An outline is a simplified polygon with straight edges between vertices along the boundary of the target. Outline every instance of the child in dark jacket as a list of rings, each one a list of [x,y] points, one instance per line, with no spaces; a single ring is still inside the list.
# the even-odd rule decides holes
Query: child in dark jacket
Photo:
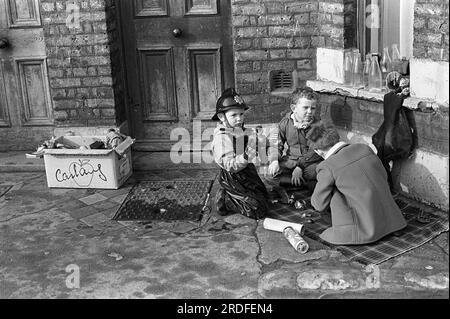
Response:
[[[291,98],[291,111],[280,122],[278,126],[278,160],[272,161],[269,167],[269,172],[278,183],[282,186],[307,186],[310,191],[314,189],[316,182],[316,167],[323,159],[314,152],[310,147],[310,143],[306,137],[311,125],[317,121],[315,114],[317,104],[318,96],[311,88],[307,87],[294,92]]]

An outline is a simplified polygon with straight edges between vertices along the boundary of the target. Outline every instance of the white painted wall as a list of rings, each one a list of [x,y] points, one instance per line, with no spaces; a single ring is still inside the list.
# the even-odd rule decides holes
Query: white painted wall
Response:
[[[316,64],[317,72],[317,79],[323,81],[330,81],[343,84],[344,82],[344,50],[340,49],[317,48],[317,60],[316,58],[317,66]]]
[[[413,158],[397,163],[393,169],[393,177],[397,182],[397,186],[403,192],[416,199],[421,200],[428,204],[436,205],[448,211],[449,205],[449,157],[435,154],[419,149],[414,153]]]
[[[411,73],[410,80],[410,84],[411,96],[419,98],[423,98],[433,100],[440,103],[448,105],[449,99],[449,62],[441,61],[434,61],[427,59],[420,59],[412,58],[410,61],[410,69]]]

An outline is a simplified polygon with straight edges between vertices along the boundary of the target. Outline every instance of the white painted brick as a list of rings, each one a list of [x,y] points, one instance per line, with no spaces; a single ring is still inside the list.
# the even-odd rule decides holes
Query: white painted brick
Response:
[[[344,83],[344,68],[343,70],[344,62],[344,50],[339,49],[317,48],[317,79],[323,81],[330,81],[338,83]]]
[[[424,98],[434,100],[441,103],[449,102],[449,62],[439,61],[434,61],[426,59],[416,59],[412,58],[410,62],[411,77],[410,82],[411,96],[419,98]]]
[[[408,194],[412,198],[420,200],[423,202],[448,210],[449,206],[449,157],[428,152],[421,149],[414,151],[414,156],[410,159],[399,162],[393,167],[393,178],[398,181],[400,187],[403,192]]]

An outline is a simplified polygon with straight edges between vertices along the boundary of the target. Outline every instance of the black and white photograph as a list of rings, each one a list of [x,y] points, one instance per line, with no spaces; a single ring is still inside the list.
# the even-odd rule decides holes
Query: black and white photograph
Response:
[[[284,312],[302,314],[302,300],[325,299],[449,299],[449,0],[0,0],[0,300],[135,299],[168,301],[162,314],[177,317],[275,316]]]

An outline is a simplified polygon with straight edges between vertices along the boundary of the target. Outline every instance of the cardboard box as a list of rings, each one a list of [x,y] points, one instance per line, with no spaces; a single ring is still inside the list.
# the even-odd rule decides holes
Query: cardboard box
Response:
[[[59,138],[55,141],[73,147],[73,149],[46,149],[44,153],[44,161],[48,187],[55,188],[84,188],[107,189],[118,189],[132,174],[131,144],[135,141],[128,136],[116,149],[80,149],[80,147],[90,145],[96,141],[101,141],[105,142],[106,137],[91,136],[64,136]]]

